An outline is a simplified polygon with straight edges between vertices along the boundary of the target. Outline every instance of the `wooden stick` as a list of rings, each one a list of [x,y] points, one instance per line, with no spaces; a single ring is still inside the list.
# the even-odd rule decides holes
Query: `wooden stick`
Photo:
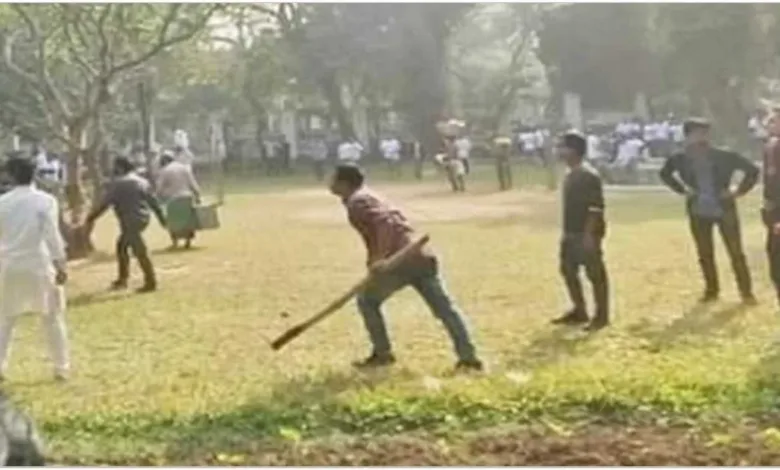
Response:
[[[325,307],[319,312],[307,320],[289,329],[272,342],[271,346],[273,350],[278,350],[303,333],[332,314],[337,311],[368,286],[374,279],[374,275],[369,273],[345,293]],[[423,235],[420,239],[406,246],[387,259],[386,271],[391,271],[398,266],[410,255],[420,250],[429,240],[429,235]]]

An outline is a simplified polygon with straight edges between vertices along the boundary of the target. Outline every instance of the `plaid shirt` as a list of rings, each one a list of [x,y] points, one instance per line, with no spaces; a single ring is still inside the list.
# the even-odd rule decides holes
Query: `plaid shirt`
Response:
[[[343,201],[347,210],[349,222],[359,233],[363,239],[367,249],[369,265],[394,254],[412,241],[413,230],[405,216],[398,210],[381,197],[366,188],[361,188],[348,197]],[[433,256],[423,248],[423,253],[429,257]]]

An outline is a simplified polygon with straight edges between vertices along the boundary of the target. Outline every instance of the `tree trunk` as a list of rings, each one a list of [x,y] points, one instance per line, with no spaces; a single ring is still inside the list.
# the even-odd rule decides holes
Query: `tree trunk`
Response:
[[[85,205],[86,201],[83,189],[82,160],[82,140],[84,133],[84,128],[79,122],[68,126],[67,159],[66,164],[67,176],[64,188],[67,210],[70,215],[68,222],[64,215],[64,209],[61,210],[60,223],[60,230],[67,247],[67,259],[79,259],[88,256],[93,249],[89,234],[79,228],[83,226],[86,214]]]
[[[329,70],[320,80],[320,84],[325,98],[328,104],[331,115],[336,119],[337,124],[342,141],[356,138],[356,135],[352,121],[348,111],[343,102],[342,91],[334,72]]]

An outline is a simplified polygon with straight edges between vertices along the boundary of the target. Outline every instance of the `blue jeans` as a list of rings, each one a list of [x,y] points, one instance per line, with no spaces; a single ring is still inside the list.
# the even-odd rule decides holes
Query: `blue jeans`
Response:
[[[357,304],[373,347],[373,355],[389,355],[392,350],[381,308],[383,302],[395,292],[407,286],[411,286],[421,295],[434,315],[442,322],[450,337],[459,360],[468,361],[476,360],[475,349],[471,341],[467,326],[461,313],[454,304],[447,291],[437,269],[430,270],[413,270],[401,271],[383,276],[381,280],[357,296]]]

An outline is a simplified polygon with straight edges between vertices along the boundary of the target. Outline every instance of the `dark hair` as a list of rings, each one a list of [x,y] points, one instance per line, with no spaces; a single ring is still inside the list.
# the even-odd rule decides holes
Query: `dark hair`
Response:
[[[160,165],[165,166],[173,162],[175,159],[173,156],[168,153],[164,153],[160,158]]]
[[[579,132],[574,131],[570,131],[563,134],[562,139],[562,145],[568,148],[573,150],[578,156],[582,157],[586,154],[587,143],[585,137]]]
[[[121,156],[114,159],[114,168],[122,174],[126,174],[132,172],[135,168],[132,162],[126,157]]]
[[[363,171],[357,165],[351,164],[339,164],[335,170],[334,180],[338,182],[343,182],[348,184],[352,188],[358,188],[363,185],[365,179]]]
[[[14,184],[19,185],[28,185],[32,183],[35,175],[35,165],[31,159],[27,158],[17,157],[9,160],[6,164],[6,168],[8,173],[11,177]]]
[[[703,129],[707,130],[711,128],[711,123],[707,120],[703,118],[688,118],[683,124],[683,135],[687,136],[696,130]]]

